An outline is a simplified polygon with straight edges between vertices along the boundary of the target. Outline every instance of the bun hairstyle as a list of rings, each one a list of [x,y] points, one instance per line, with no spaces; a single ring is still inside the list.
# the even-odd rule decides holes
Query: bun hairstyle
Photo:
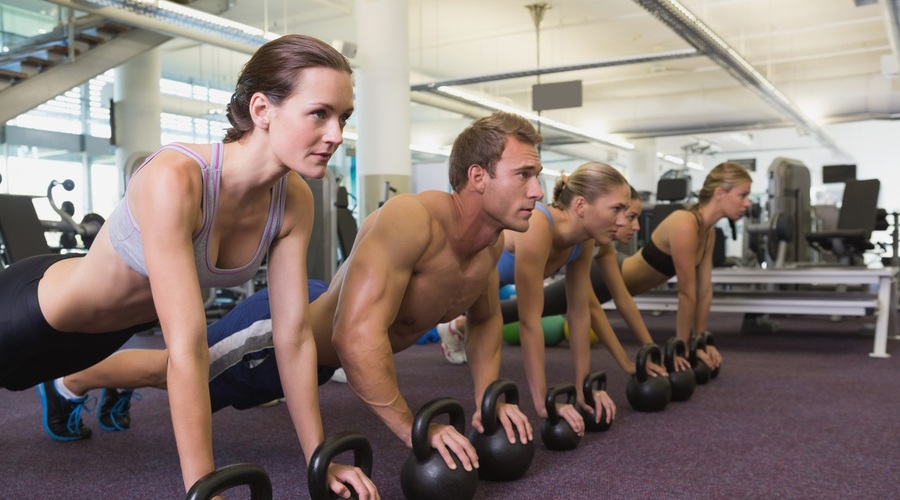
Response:
[[[573,199],[577,196],[582,196],[590,203],[602,196],[608,195],[615,188],[628,184],[626,179],[618,170],[611,166],[600,162],[589,162],[578,167],[569,175],[560,175],[557,179],[553,189],[552,200],[552,206],[561,209],[569,207]]]

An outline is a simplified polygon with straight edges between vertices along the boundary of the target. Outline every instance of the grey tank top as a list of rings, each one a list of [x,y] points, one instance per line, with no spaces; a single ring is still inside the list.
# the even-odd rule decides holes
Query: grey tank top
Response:
[[[209,165],[192,150],[178,144],[171,144],[164,146],[152,154],[135,172],[141,168],[161,151],[165,149],[173,149],[195,160],[200,165],[204,189],[202,203],[202,226],[192,237],[195,262],[200,284],[202,288],[237,286],[254,278],[271,243],[280,230],[284,215],[287,176],[280,179],[274,186],[265,229],[255,255],[251,261],[241,267],[230,269],[218,269],[209,257],[209,240],[214,225],[218,202],[224,148],[222,143],[217,143],[212,146],[211,161]],[[117,253],[129,267],[144,276],[148,276],[144,255],[140,230],[129,209],[126,195],[118,204],[106,221],[112,245]]]

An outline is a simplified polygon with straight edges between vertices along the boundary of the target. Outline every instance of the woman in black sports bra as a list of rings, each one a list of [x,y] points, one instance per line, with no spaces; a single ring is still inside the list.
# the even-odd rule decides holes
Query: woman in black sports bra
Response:
[[[645,247],[623,261],[622,272],[626,286],[632,295],[643,293],[665,283],[673,276],[677,276],[678,306],[676,317],[676,335],[687,343],[694,332],[706,332],[712,296],[711,276],[713,247],[715,242],[714,224],[725,216],[734,221],[743,216],[750,205],[749,195],[752,179],[743,167],[735,163],[726,162],[718,165],[710,171],[698,196],[698,202],[687,209],[675,211],[659,223]],[[698,353],[702,360],[714,369],[722,363],[722,357],[715,347],[708,345],[706,353]]]

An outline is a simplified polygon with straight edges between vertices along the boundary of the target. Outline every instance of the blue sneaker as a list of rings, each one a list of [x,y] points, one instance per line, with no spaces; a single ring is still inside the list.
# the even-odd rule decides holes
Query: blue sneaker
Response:
[[[100,400],[100,408],[97,415],[99,424],[102,429],[106,431],[123,431],[129,428],[131,423],[130,414],[131,399],[140,400],[140,394],[130,389],[118,390],[114,388],[104,388],[101,393]]]
[[[75,400],[66,399],[57,392],[53,381],[47,381],[37,386],[43,409],[42,415],[44,429],[51,438],[57,441],[71,441],[87,439],[92,435],[91,428],[84,427],[81,417],[81,413],[86,403],[90,402],[86,396]]]

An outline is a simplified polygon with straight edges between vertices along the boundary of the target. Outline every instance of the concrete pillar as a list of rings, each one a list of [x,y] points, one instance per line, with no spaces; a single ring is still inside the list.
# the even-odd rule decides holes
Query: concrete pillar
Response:
[[[384,199],[386,182],[399,193],[410,193],[411,159],[409,147],[410,128],[409,121],[410,104],[408,46],[408,4],[402,0],[355,0],[357,43],[356,67],[354,71],[356,88],[355,111],[357,118],[357,170],[359,178],[360,216],[364,218]]]
[[[159,49],[153,49],[142,54],[117,68],[113,96],[115,104],[114,116],[115,158],[117,167],[123,172],[123,186],[130,176],[132,168],[136,168],[140,162],[140,157],[148,155],[160,147],[161,137],[161,99],[159,85],[161,74],[161,60]]]

